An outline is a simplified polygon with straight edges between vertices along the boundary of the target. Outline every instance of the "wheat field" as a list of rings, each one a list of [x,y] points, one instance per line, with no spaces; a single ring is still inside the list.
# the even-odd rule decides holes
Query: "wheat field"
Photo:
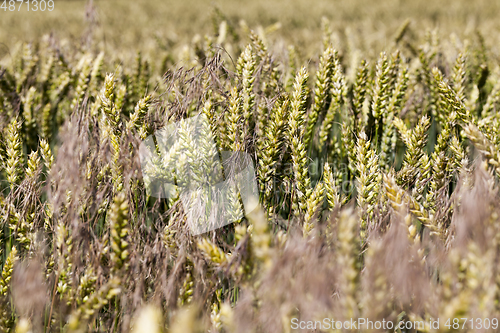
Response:
[[[498,332],[500,313],[500,27],[496,17],[500,10],[498,1],[362,1],[218,1],[56,1],[52,12],[0,11],[0,263],[0,332],[130,332],[134,333],[265,332]]]

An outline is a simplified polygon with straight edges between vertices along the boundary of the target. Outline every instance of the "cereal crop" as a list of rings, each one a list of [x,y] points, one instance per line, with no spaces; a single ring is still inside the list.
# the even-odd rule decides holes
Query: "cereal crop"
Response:
[[[259,19],[258,2],[249,5],[248,22],[230,5],[213,6],[203,21],[180,27],[184,34],[175,38],[162,33],[143,35],[136,44],[123,23],[113,23],[125,35],[122,47],[101,37],[102,25],[111,28],[103,15],[106,2],[88,2],[83,37],[50,34],[16,37],[0,55],[0,244],[2,269],[0,283],[0,326],[2,332],[385,332],[497,332],[500,315],[500,79],[500,28],[491,14],[500,10],[496,2],[443,1],[440,7],[421,0],[408,5],[395,1],[340,1],[341,20],[329,5],[308,9],[302,0],[295,11],[283,8],[283,23],[269,15]],[[332,322],[354,321],[359,325],[338,328]],[[362,23],[370,9],[381,15]],[[137,18],[146,28],[146,19],[138,12]],[[64,4],[55,0],[54,13]]]

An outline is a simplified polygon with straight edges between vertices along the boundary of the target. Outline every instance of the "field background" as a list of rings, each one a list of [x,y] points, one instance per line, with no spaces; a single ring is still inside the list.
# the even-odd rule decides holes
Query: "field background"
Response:
[[[130,1],[93,1],[97,11],[93,16],[86,1],[55,1],[55,10],[51,12],[26,12],[25,7],[19,12],[0,12],[0,42],[5,45],[0,51],[0,57],[6,52],[5,46],[10,47],[17,41],[33,41],[45,34],[53,33],[55,37],[77,44],[89,29],[94,18],[93,36],[96,48],[122,52],[137,50],[153,52],[158,46],[157,39],[179,43],[190,41],[196,34],[213,33],[212,21],[214,8],[218,8],[235,26],[241,20],[245,20],[253,29],[260,25],[264,27],[280,22],[282,29],[274,36],[302,46],[303,51],[314,55],[318,48],[317,37],[321,30],[321,18],[325,17],[329,19],[335,31],[345,31],[346,26],[360,32],[367,48],[375,54],[379,53],[399,26],[408,18],[414,20],[413,28],[418,31],[419,27],[432,28],[439,27],[444,35],[452,33],[462,34],[477,28],[494,44],[498,42],[500,2],[493,0],[468,1],[464,0],[418,0],[412,1],[394,0],[374,1],[354,0],[350,1],[304,0],[209,1],[205,0],[167,1],[144,0]]]

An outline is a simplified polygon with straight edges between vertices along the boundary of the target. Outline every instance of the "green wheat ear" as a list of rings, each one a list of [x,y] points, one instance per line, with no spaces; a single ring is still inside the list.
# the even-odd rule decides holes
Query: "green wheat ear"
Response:
[[[16,90],[19,93],[32,73],[38,61],[38,56],[35,54],[33,54],[33,48],[31,43],[24,43],[23,45],[21,61],[22,63],[22,67],[17,69],[17,72],[21,75],[17,75]]]
[[[23,106],[23,110],[22,114],[24,119],[24,135],[25,141],[28,146],[32,146],[36,143],[37,124],[34,110],[36,106],[39,102],[40,96],[35,87],[31,87],[27,92],[26,95],[21,97],[21,99]]]
[[[59,222],[56,228],[56,237],[55,246],[58,253],[58,274],[57,291],[61,298],[66,297],[66,304],[71,304],[73,297],[73,292],[72,288],[73,280],[73,266],[71,254],[73,245],[73,239],[68,229],[63,223]]]
[[[278,99],[274,105],[271,114],[271,118],[269,122],[268,129],[265,133],[262,150],[257,152],[259,159],[259,165],[258,172],[261,185],[261,192],[268,209],[271,210],[272,205],[271,200],[274,187],[274,178],[278,164],[280,154],[283,148],[284,140],[284,136],[287,124],[286,120],[288,113],[289,103],[289,99]]]
[[[44,161],[44,163],[47,169],[47,173],[50,173],[51,168],[54,161],[54,157],[48,143],[45,139],[41,139],[40,142],[41,154]]]
[[[86,302],[91,294],[95,291],[95,285],[98,278],[93,271],[93,268],[90,266],[85,269],[83,276],[81,276],[79,284],[77,289],[75,293],[76,299],[77,304],[80,305]]]
[[[465,98],[466,80],[467,79],[466,74],[466,58],[462,52],[457,57],[456,62],[453,73],[452,82],[453,80],[453,89],[456,93],[457,97],[460,101],[465,102]]]
[[[328,206],[328,210],[332,211],[339,206],[340,202],[340,196],[338,191],[338,187],[335,180],[333,173],[329,164],[325,162],[323,177],[326,195]]]
[[[69,332],[83,332],[86,322],[100,310],[109,303],[109,301],[121,293],[122,289],[120,285],[120,279],[116,277],[113,277],[99,289],[90,295],[86,301],[82,305],[72,312],[69,318],[67,327]]]
[[[440,96],[449,110],[455,111],[459,119],[466,123],[473,120],[469,110],[465,107],[464,103],[450,86],[443,76],[439,69],[433,68],[432,72],[434,76]]]
[[[111,261],[113,265],[113,269],[115,272],[128,267],[129,247],[129,220],[128,216],[129,206],[126,198],[125,193],[121,192],[115,197],[111,206],[109,215],[110,225],[110,240],[112,252],[111,255]]]
[[[360,64],[357,68],[356,77],[352,91],[352,107],[355,118],[356,124],[357,126],[361,120],[358,120],[358,116],[361,115],[364,102],[367,90],[368,80],[368,63],[366,60],[362,60]]]
[[[252,255],[257,261],[263,265],[263,268],[267,269],[272,266],[271,246],[271,235],[269,231],[269,227],[267,218],[263,209],[259,206],[248,214],[247,217],[250,223],[249,229],[251,232],[251,249]]]
[[[306,128],[305,125],[306,105],[309,91],[307,86],[308,74],[306,67],[302,67],[300,71],[296,74],[293,86],[293,91],[290,106],[290,114],[288,126],[288,136],[289,146],[291,150],[293,172],[295,181],[295,190],[292,199],[293,210],[295,215],[300,215],[301,212],[305,213],[307,196],[309,197],[311,190],[310,180],[308,171],[307,147],[304,141],[304,136]]]
[[[424,150],[427,143],[427,132],[430,126],[430,120],[425,114],[420,120],[418,124],[414,129],[410,130],[406,127],[405,123],[399,118],[394,119],[393,123],[399,131],[401,137],[407,148],[405,154],[403,165],[398,174],[398,183],[402,185],[404,188],[408,188],[414,185],[419,175],[420,169],[423,164],[423,158],[426,154]]]
[[[470,123],[464,128],[465,134],[469,139],[481,153],[483,153],[489,165],[495,172],[498,178],[500,175],[500,152],[474,124]]]
[[[18,259],[16,247],[13,247],[10,252],[5,262],[2,272],[2,279],[0,282],[0,295],[5,296],[6,296],[10,287],[10,283],[12,276],[14,265]]]
[[[183,282],[179,292],[178,302],[177,302],[179,306],[190,304],[193,298],[194,287],[193,270],[194,267],[192,261],[187,257],[185,266],[186,274]]]
[[[365,236],[368,225],[368,221],[372,219],[373,217],[375,206],[378,200],[381,178],[378,163],[378,157],[372,149],[370,149],[370,142],[364,132],[360,132],[358,139],[356,160],[357,159],[356,167],[358,176],[357,179],[357,203],[362,210],[361,223],[361,228],[362,236]]]
[[[496,80],[491,92],[488,96],[487,100],[484,106],[483,105],[482,114],[484,114],[486,118],[487,117],[493,115],[493,112],[495,109],[498,110],[500,99],[500,67],[497,67],[496,72]]]
[[[225,266],[229,260],[229,256],[222,249],[212,242],[206,238],[201,238],[197,243],[197,247],[201,250],[205,257],[210,261],[217,267]]]
[[[40,72],[37,78],[37,80],[43,88],[44,97],[47,98],[47,94],[49,91],[50,84],[52,80],[52,76],[54,71],[55,65],[55,55],[53,50],[47,46],[44,50],[45,56],[45,60],[41,66]]]
[[[372,94],[373,95],[372,106],[372,114],[375,119],[379,119],[382,114],[382,108],[385,103],[389,97],[390,85],[392,77],[391,72],[390,60],[388,59],[387,55],[384,51],[380,56],[376,66],[376,73],[374,86]]]
[[[310,196],[306,202],[306,209],[304,218],[303,233],[304,237],[307,237],[312,234],[313,229],[314,229],[316,224],[319,219],[319,215],[321,212],[321,208],[323,205],[325,197],[325,186],[323,182],[318,182],[315,187]]]
[[[424,83],[427,87],[429,91],[428,99],[430,115],[439,118],[441,113],[442,112],[437,112],[438,107],[439,93],[438,82],[432,79],[433,71],[431,71],[430,64],[434,57],[436,53],[427,54],[423,49],[419,49],[419,57],[420,63],[419,74],[422,78]]]
[[[409,78],[408,67],[404,67],[399,70],[395,86],[392,92],[392,95],[389,99],[388,105],[386,109],[384,129],[383,128],[380,158],[380,167],[387,171],[389,169],[395,158],[396,145],[397,141],[396,133],[393,122],[397,110],[399,110],[402,106],[408,85]]]
[[[140,130],[141,126],[144,121],[144,117],[146,116],[148,109],[151,103],[151,95],[148,95],[137,102],[134,111],[126,125],[126,129],[130,131],[133,128],[137,129],[135,130]]]
[[[52,139],[52,106],[50,102],[43,107],[42,114],[41,135],[44,138],[49,141]]]
[[[466,186],[472,185],[470,177],[471,171],[469,167],[469,158],[465,150],[455,134],[451,139],[449,147],[452,154],[451,162],[446,167],[447,172],[451,174],[455,173],[456,175],[464,177],[463,181]]]
[[[243,67],[242,65],[241,82],[242,87],[241,90],[241,109],[243,120],[241,135],[241,139],[245,139],[251,132],[250,130],[255,106],[255,97],[254,89],[256,62],[255,56],[251,45],[248,45],[245,49],[241,56]]]
[[[399,27],[397,31],[394,35],[394,44],[396,44],[397,45],[404,37],[408,31],[409,29],[409,27],[412,21],[410,19],[406,19],[404,23]]]
[[[116,107],[114,103],[116,82],[114,74],[107,74],[104,85],[100,94],[99,98],[101,105],[101,109],[109,123],[113,131],[118,132],[120,123],[120,116],[119,111]]]
[[[11,192],[17,184],[19,184],[22,178],[22,175],[24,163],[24,157],[22,144],[22,140],[20,134],[21,125],[15,117],[10,123],[7,128],[6,139],[6,159],[4,164],[5,170],[10,187]]]
[[[110,141],[112,150],[112,176],[114,188],[119,192],[123,187],[123,167],[120,158],[121,151],[120,148],[122,129],[122,125],[120,111],[115,102],[116,86],[116,82],[114,74],[107,74],[104,85],[99,96],[99,105],[103,114],[104,114],[106,121],[103,127],[103,131],[101,139],[108,137]]]
[[[234,151],[241,151],[243,146],[243,142],[241,136],[241,130],[240,132],[242,117],[242,100],[241,96],[237,87],[232,87],[230,91],[229,102],[228,100],[229,105],[226,113],[226,117],[227,131],[225,130],[222,134],[221,139],[223,143],[223,148],[228,148]]]
[[[294,82],[295,78],[294,76],[295,74],[298,70],[298,57],[295,46],[294,45],[290,45],[287,47],[288,55],[288,56],[289,78],[287,84],[287,91],[292,89],[293,87]]]
[[[338,56],[337,52],[335,50],[332,68],[333,79],[331,84],[332,88],[331,97],[331,103],[328,109],[324,119],[321,125],[319,135],[319,149],[321,150],[324,146],[328,139],[336,114],[340,113],[342,105],[344,101],[344,97],[346,94],[346,86],[345,79],[340,62]]]
[[[87,90],[91,72],[91,65],[92,59],[90,55],[84,55],[80,60],[79,64],[78,64],[76,69],[80,71],[77,80],[73,99],[70,106],[70,109],[73,110],[80,105]]]
[[[122,84],[119,84],[116,90],[116,95],[114,100],[114,104],[118,114],[119,114],[123,111],[125,103],[126,103],[127,91],[127,87],[125,84],[121,83]]]
[[[16,246],[12,248],[5,262],[2,272],[2,276],[0,282],[0,294],[4,299],[7,295],[8,297],[12,277],[14,266],[18,259]],[[9,332],[14,323],[15,318],[11,312],[12,311],[8,305],[2,303],[0,306],[0,329],[4,332]]]
[[[27,179],[32,179],[36,184],[36,177],[41,166],[40,159],[40,157],[38,151],[34,151],[29,155],[28,160],[27,167],[25,172],[26,174]]]
[[[314,93],[314,102],[312,108],[309,113],[306,127],[304,135],[304,143],[307,148],[314,137],[315,132],[314,131],[319,116],[324,111],[326,106],[330,103],[332,94],[332,76],[334,69],[336,53],[330,46],[323,53],[320,59],[319,67],[316,74],[316,79]]]
[[[422,223],[424,227],[428,228],[431,233],[442,237],[444,236],[440,227],[436,222],[433,216],[429,214],[425,207],[416,200],[413,196],[406,192],[397,185],[393,175],[389,174],[383,174],[384,191],[385,195],[389,200],[389,202],[393,209],[398,212],[407,207],[412,214]],[[419,236],[415,233],[416,229],[411,228],[409,231],[413,238],[417,240]],[[407,223],[409,227],[414,226]]]

